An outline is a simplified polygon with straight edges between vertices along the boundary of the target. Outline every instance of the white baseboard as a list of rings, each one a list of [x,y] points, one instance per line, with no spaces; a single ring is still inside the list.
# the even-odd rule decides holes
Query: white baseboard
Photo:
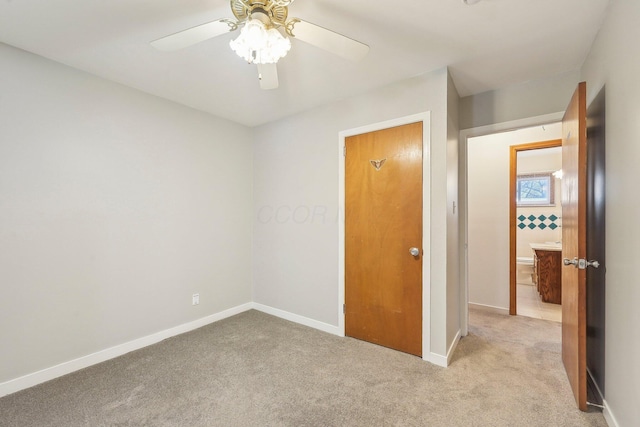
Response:
[[[447,366],[449,366],[454,353],[461,338],[461,332],[462,331],[458,330],[454,339],[448,350],[447,355]]]
[[[66,362],[4,382],[0,384],[0,397],[8,395],[93,365],[100,363],[156,343],[168,338],[184,333],[252,309],[252,303],[246,303],[200,319],[190,322],[140,338]]]
[[[447,367],[450,365],[452,357],[461,337],[461,330],[458,330],[455,337],[450,346],[447,352],[446,356],[439,354],[431,352],[425,357],[422,359],[441,367]]]
[[[469,308],[472,308],[499,314],[504,314],[508,315],[509,313],[509,309],[500,307],[468,302]]]
[[[265,313],[287,320],[342,337],[345,336],[338,326],[331,325],[285,311],[261,304],[257,303],[252,303],[252,308]],[[432,352],[423,357],[423,360],[434,364],[438,366],[445,367],[449,366],[452,357],[461,337],[461,331],[458,330],[454,339],[449,348],[446,356]]]
[[[345,336],[339,327],[288,312],[258,303],[252,303],[252,308],[259,311],[287,320],[329,333],[341,337]],[[461,337],[461,332],[459,329],[457,334],[449,348],[446,356],[434,353],[430,353],[423,357],[423,360],[445,368],[449,365],[454,352]]]
[[[253,309],[290,321],[338,336],[344,337],[344,334],[341,332],[339,327],[305,317],[282,310],[254,302],[255,303],[251,303]]]
[[[447,357],[442,355],[431,352],[425,356],[423,356],[423,360],[441,367],[445,367],[446,368],[448,366]]]
[[[606,400],[606,398],[603,402],[604,409],[603,411],[603,415],[608,426],[611,427],[620,427],[620,425],[617,421],[610,408]]]
[[[79,370],[114,358],[159,342],[165,339],[188,332],[207,325],[252,309],[325,332],[338,336],[345,337],[339,327],[305,317],[258,303],[251,302],[190,322],[134,340],[41,370],[0,384],[0,397],[8,395],[16,392]],[[443,367],[448,367],[454,351],[460,339],[460,332],[459,330],[448,351],[446,356],[434,353],[430,353],[424,360]]]
[[[265,313],[271,315],[316,329],[341,337],[345,336],[338,326],[335,326],[321,322],[302,316],[268,306],[257,303],[252,303],[252,308]],[[454,352],[461,337],[461,332],[459,329],[448,351],[446,356],[434,353],[429,353],[425,356],[423,356],[423,360],[434,364],[438,366],[445,367],[449,365]]]

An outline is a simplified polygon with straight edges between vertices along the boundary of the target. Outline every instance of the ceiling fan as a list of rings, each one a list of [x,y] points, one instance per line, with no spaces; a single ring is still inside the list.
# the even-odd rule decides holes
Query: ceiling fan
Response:
[[[285,56],[291,46],[288,36],[305,42],[349,60],[359,60],[369,52],[369,46],[353,39],[297,18],[288,19],[288,6],[295,0],[229,0],[234,19],[223,18],[196,26],[161,38],[151,42],[152,46],[159,50],[166,51],[181,49],[241,28],[240,37],[230,42],[231,48],[249,63],[257,64],[261,89],[274,89],[278,87],[278,78],[276,64],[279,59]]]

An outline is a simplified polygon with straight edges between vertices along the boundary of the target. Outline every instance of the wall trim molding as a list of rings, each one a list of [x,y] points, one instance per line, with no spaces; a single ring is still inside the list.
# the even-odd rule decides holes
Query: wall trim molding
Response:
[[[611,427],[620,427],[620,425],[617,421],[617,420],[613,414],[610,407],[605,399],[603,402],[604,409],[603,411],[603,415],[608,426]]]
[[[441,367],[446,368],[448,365],[448,357],[438,354],[434,353],[430,353],[425,356],[423,356],[423,360],[425,361]]]
[[[424,355],[423,360],[445,368],[451,364],[451,360],[459,342],[461,338],[461,330],[458,330],[447,352],[446,356],[432,352]]]
[[[131,352],[157,343],[161,341],[199,328],[253,309],[289,321],[340,337],[345,337],[343,329],[338,326],[332,325],[262,304],[254,302],[250,302],[189,322],[93,353],[1,383],[0,384],[0,397],[8,395],[100,363],[104,362]],[[442,367],[448,366],[461,337],[461,333],[459,329],[449,349],[446,356],[430,352],[424,352],[423,360]]]
[[[461,338],[461,331],[459,328],[452,342],[447,353],[447,365],[445,366],[449,366],[451,364],[451,360],[459,342]]]
[[[469,302],[468,304],[469,308],[472,308],[480,310],[487,312],[497,313],[498,314],[509,315],[509,309],[495,306],[487,305],[476,303]]]
[[[252,303],[252,308],[265,313],[271,315],[325,332],[341,337],[345,337],[344,330],[339,327],[311,319],[295,314],[258,303]],[[446,356],[432,352],[424,353],[422,359],[427,362],[443,367],[447,367],[450,363],[455,350],[461,338],[460,330],[458,330],[454,339],[449,348]]]
[[[8,395],[82,369],[100,363],[159,342],[165,339],[185,333],[252,309],[253,303],[246,303],[187,323],[186,323],[161,331],[90,354],[7,381],[0,384],[0,397]]]
[[[325,332],[342,337],[344,337],[344,334],[339,327],[302,316],[289,312],[254,302],[255,303],[251,303],[251,308],[262,312],[271,315],[306,326]]]

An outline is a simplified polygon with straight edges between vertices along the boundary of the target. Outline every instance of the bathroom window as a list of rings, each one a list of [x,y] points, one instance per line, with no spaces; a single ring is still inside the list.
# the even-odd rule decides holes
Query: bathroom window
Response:
[[[516,202],[518,206],[555,206],[554,195],[554,182],[551,171],[546,173],[525,174],[517,176],[516,189]]]

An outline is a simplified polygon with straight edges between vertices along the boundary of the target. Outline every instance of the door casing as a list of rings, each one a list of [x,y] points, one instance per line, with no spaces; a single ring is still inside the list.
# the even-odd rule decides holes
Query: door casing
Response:
[[[432,250],[430,242],[430,111],[417,114],[346,130],[339,132],[338,150],[339,162],[339,222],[338,226],[339,232],[338,289],[338,325],[341,335],[345,336],[345,316],[343,310],[345,299],[345,224],[344,220],[345,204],[345,162],[344,151],[345,141],[347,137],[422,121],[423,127],[423,225],[422,247],[424,251],[422,258],[422,309],[423,313],[422,324],[422,359],[446,367],[446,361],[431,357],[430,346],[431,326],[430,311],[430,255]]]
[[[514,145],[510,146],[510,206],[509,223],[510,257],[509,292],[510,296],[509,303],[509,315],[517,315],[517,309],[516,262],[516,245],[517,241],[516,218],[517,207],[516,198],[517,162],[517,155],[519,152],[533,150],[558,147],[562,147],[562,140],[561,139]]]

